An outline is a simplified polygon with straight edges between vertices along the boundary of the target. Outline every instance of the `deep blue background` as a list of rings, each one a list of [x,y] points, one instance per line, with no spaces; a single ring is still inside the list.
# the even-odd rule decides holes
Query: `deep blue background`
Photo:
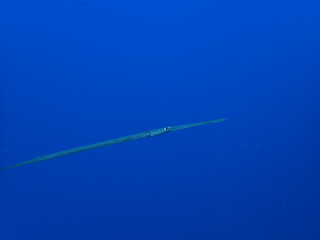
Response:
[[[224,117],[229,118],[226,122],[73,155],[0,173],[0,240],[75,239],[221,239],[226,240],[303,239],[320,240],[320,151],[319,124],[320,95],[320,3],[316,1],[167,1],[128,1],[76,0],[40,1],[2,0],[0,4],[0,82],[1,118],[0,167],[5,167],[44,154],[165,126],[189,123]]]

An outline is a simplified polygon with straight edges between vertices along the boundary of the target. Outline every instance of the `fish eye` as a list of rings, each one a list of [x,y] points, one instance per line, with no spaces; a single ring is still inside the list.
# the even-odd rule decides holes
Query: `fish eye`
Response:
[[[168,127],[165,127],[164,130],[166,131],[168,131],[172,128]]]

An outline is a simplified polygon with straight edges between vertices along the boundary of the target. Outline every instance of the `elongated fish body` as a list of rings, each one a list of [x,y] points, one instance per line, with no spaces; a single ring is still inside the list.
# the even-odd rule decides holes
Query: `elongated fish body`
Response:
[[[221,122],[227,119],[217,119],[215,120],[207,121],[203,122],[188,124],[171,127],[166,127],[148,131],[123,137],[113,139],[105,141],[87,145],[69,149],[49,154],[44,155],[22,162],[8,167],[0,170],[2,171],[22,166],[40,162],[55,158],[56,158],[72,154],[107,146],[140,139],[157,136],[176,131],[188,128],[205,125]]]

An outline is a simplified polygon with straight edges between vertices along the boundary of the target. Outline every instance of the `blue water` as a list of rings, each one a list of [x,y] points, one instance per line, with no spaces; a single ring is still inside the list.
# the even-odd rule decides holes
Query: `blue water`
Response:
[[[181,239],[254,240],[301,239],[320,240],[320,162],[319,112],[320,106],[320,2],[310,0],[298,1],[137,1],[67,0],[61,1],[14,0],[0,2],[0,110],[0,169],[44,154],[166,126],[171,126],[226,117],[226,122],[181,131],[169,134],[94,150],[5,171],[0,174],[0,240],[87,239]]]

